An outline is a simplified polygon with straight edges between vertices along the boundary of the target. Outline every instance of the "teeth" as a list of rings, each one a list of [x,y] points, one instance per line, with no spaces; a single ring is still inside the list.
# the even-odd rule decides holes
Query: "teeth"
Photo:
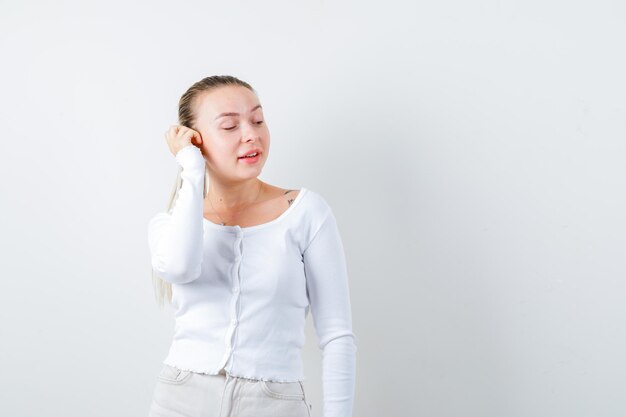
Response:
[[[257,153],[253,153],[253,154],[246,155],[246,157],[253,157],[257,155]]]

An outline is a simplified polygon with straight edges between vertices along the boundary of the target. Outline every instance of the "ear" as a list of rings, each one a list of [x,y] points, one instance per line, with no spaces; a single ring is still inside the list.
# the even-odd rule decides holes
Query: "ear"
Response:
[[[198,146],[202,144],[203,142],[202,136],[200,132],[198,130],[194,130],[195,133],[194,136],[196,140],[196,143]]]

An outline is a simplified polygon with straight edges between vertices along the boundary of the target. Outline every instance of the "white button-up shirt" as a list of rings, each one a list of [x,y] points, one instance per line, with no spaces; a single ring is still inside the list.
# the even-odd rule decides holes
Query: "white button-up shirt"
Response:
[[[303,368],[300,352],[305,342],[304,325],[310,308],[319,346],[323,351],[322,377],[324,400],[324,417],[351,417],[355,386],[356,356],[356,338],[353,332],[347,270],[343,246],[334,215],[329,205],[321,195],[303,187],[287,210],[274,220],[250,227],[227,226],[214,223],[203,217],[203,184],[205,172],[205,160],[197,146],[189,145],[177,152],[175,159],[182,167],[182,184],[172,210],[156,214],[148,223],[148,237],[152,266],[157,274],[172,285],[172,304],[175,309],[175,332],[168,354],[163,363],[194,372],[217,374],[223,368],[232,375],[254,379],[283,382],[304,381]]]

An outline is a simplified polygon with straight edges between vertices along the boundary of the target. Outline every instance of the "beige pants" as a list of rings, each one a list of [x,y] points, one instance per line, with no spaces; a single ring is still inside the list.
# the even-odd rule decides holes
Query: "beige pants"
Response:
[[[181,370],[164,364],[158,377],[148,417],[311,417],[311,406],[306,399],[303,382],[278,382],[249,379],[232,376],[222,370],[219,375],[210,375]]]

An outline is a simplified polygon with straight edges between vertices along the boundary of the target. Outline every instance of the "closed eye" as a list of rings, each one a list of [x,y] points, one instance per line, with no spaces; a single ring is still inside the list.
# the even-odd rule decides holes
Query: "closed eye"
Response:
[[[224,128],[224,130],[234,130],[232,129],[236,128],[236,126],[235,126],[228,128]],[[259,121],[255,123],[258,125],[260,125],[264,123],[264,121]]]

